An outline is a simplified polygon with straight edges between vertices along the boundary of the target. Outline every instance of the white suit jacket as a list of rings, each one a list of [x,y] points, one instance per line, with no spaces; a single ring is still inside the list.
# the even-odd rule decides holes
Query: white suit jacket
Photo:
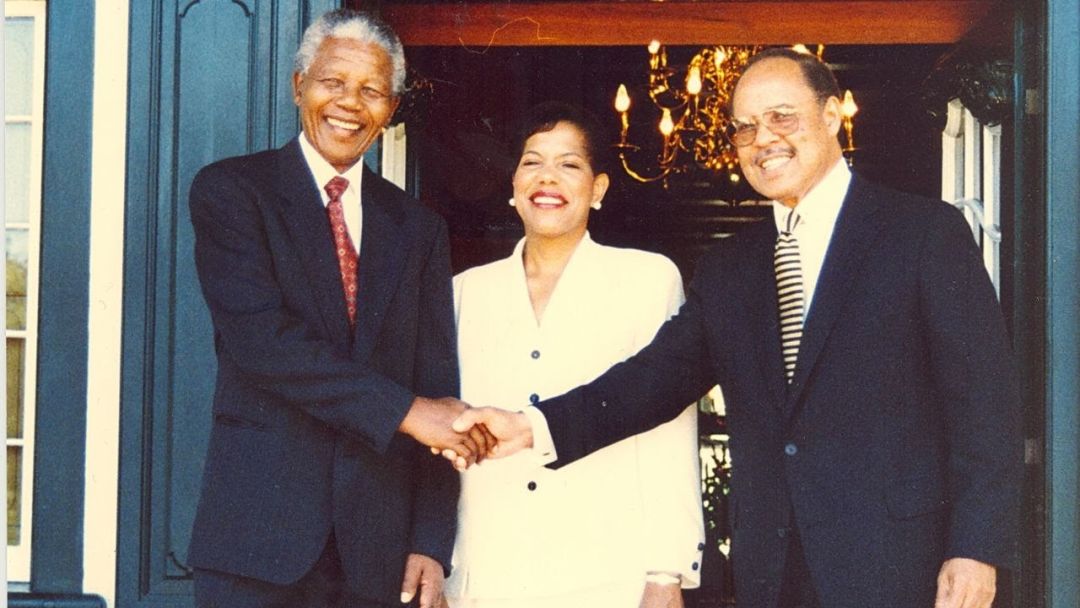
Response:
[[[471,598],[518,598],[560,594],[621,580],[640,582],[647,571],[680,572],[684,587],[697,587],[704,539],[701,504],[696,408],[691,405],[675,420],[646,433],[624,440],[560,470],[545,469],[531,452],[482,463],[463,473],[457,538],[447,596]],[[537,400],[550,398],[591,380],[648,344],[661,324],[678,309],[684,299],[681,278],[673,262],[662,256],[642,251],[601,246],[585,235],[564,271],[538,325],[531,308],[522,259],[523,239],[510,257],[460,273],[454,280],[462,397],[467,403],[520,409]]]

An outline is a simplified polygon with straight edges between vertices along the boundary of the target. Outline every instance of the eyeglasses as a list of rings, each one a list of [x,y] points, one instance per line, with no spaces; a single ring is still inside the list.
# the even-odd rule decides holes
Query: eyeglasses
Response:
[[[777,110],[764,111],[759,118],[749,121],[734,119],[725,130],[725,132],[730,142],[737,147],[743,147],[752,144],[756,139],[759,127],[763,126],[777,136],[786,136],[796,131],[799,126],[798,113],[790,110]]]

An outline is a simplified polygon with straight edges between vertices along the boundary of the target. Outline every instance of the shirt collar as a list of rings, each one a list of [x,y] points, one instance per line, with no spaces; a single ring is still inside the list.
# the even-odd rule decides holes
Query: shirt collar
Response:
[[[841,158],[829,171],[822,180],[811,189],[796,206],[801,225],[808,223],[813,226],[830,228],[835,222],[851,181],[851,173],[845,160]],[[774,218],[779,231],[785,229],[789,208],[777,201],[773,201]]]
[[[352,190],[359,194],[363,171],[363,162],[362,158],[351,167],[343,173],[339,173],[314,147],[308,140],[306,135],[302,133],[298,138],[303,156],[319,190],[322,201],[325,205],[329,198],[324,189],[325,185],[334,177],[340,175],[350,183],[347,191]]]
[[[572,260],[580,251],[591,251],[595,245],[588,230],[585,233],[579,242],[571,258]],[[526,238],[522,237],[517,243],[511,257],[520,262],[524,249]]]

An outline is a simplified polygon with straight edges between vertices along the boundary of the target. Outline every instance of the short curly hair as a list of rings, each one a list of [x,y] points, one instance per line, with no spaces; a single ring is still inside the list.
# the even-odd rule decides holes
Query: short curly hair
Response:
[[[294,70],[301,74],[306,74],[324,40],[329,37],[336,38],[352,39],[365,43],[374,44],[384,49],[390,57],[392,65],[392,93],[398,97],[405,92],[406,65],[402,43],[390,26],[373,14],[349,9],[337,9],[323,14],[306,29],[294,58]]]

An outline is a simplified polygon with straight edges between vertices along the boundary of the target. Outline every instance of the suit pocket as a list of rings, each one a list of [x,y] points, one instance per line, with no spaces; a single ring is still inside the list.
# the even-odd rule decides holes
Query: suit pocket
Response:
[[[927,476],[903,481],[889,488],[886,493],[886,505],[890,516],[895,519],[907,519],[938,511],[947,507],[948,503],[940,476]]]

